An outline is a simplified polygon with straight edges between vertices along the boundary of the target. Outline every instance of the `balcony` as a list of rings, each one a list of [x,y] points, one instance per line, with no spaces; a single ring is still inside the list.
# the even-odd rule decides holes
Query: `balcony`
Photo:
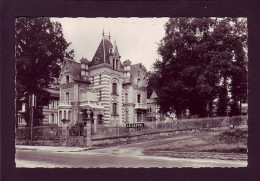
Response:
[[[147,110],[148,108],[146,104],[138,103],[136,103],[134,108],[140,110]]]
[[[87,100],[85,101],[81,101],[80,104],[81,107],[86,107],[90,108],[88,107],[92,108],[103,109],[104,108],[103,104],[102,106],[100,102],[93,101]]]
[[[58,106],[59,110],[61,108],[71,108],[72,106],[71,102],[69,101],[60,101],[58,102]]]

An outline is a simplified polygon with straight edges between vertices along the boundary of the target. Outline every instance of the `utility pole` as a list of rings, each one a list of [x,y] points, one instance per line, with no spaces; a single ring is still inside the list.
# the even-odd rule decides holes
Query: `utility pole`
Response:
[[[33,93],[31,96],[30,94],[30,111],[31,125],[30,123],[31,129],[31,145],[33,145],[33,110],[36,105],[36,97]]]

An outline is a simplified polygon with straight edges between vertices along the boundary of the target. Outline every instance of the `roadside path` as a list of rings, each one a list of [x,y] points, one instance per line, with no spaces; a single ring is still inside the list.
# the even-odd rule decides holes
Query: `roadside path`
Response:
[[[141,167],[166,167],[164,168],[180,167],[247,167],[247,161],[232,161],[208,159],[189,159],[171,158],[159,156],[147,156],[142,153],[145,148],[156,146],[162,144],[166,144],[171,143],[179,140],[188,139],[192,137],[191,135],[185,135],[176,137],[156,140],[147,141],[139,143],[128,144],[90,150],[85,149],[87,148],[71,147],[51,147],[29,146],[17,146],[16,161],[17,167],[29,167],[33,168],[38,167],[42,167],[53,168],[57,167],[76,168],[100,168],[117,167],[115,168],[126,167],[138,168]]]

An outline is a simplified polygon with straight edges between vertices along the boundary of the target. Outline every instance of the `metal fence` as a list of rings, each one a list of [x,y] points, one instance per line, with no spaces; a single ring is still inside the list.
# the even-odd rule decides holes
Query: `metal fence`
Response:
[[[220,127],[234,126],[243,125],[247,125],[247,121],[248,117],[246,116],[237,116],[235,117],[212,117],[208,118],[188,119],[179,120],[168,122],[161,121],[155,122],[144,122],[144,127],[134,128],[127,128],[124,126],[106,126],[98,125],[96,131],[92,130],[92,138],[94,139],[111,137],[120,136],[125,136],[143,134],[149,134],[154,132],[177,131],[193,129],[213,128]],[[62,131],[63,131],[62,127],[54,126],[40,126],[38,127],[33,127],[33,140],[57,140],[62,138]],[[31,140],[31,129],[28,127],[22,127],[17,129],[16,130],[16,140]]]
[[[52,140],[59,139],[62,135],[62,127],[54,126],[41,126],[37,127],[33,127],[32,131],[33,139],[34,140]],[[31,128],[29,127],[21,127],[17,129],[16,130],[16,139],[19,140],[31,140]]]
[[[124,126],[111,126],[113,127],[98,126],[96,131],[93,135],[92,133],[92,138],[103,138],[117,136],[123,136],[141,134],[147,134],[155,132],[173,131],[177,131],[193,129],[198,129],[217,128],[242,125],[247,125],[248,116],[237,116],[235,117],[213,117],[205,118],[189,119],[185,119],[168,122],[142,122],[144,123],[144,127],[140,128],[127,128]]]

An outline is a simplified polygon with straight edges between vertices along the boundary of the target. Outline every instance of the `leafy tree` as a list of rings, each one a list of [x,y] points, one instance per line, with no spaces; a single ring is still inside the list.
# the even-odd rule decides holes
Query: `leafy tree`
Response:
[[[201,117],[208,116],[213,114],[214,100],[218,99],[218,115],[227,115],[230,98],[228,95],[229,90],[232,94],[232,102],[237,103],[238,101],[236,92],[241,92],[245,95],[246,86],[241,89],[235,82],[244,82],[240,84],[246,85],[246,77],[247,72],[245,68],[247,67],[245,60],[246,54],[245,50],[246,46],[246,26],[244,21],[233,18],[171,18],[165,25],[166,34],[159,45],[158,51],[162,58],[162,61],[157,60],[154,64],[154,72],[156,79],[153,84],[158,97],[157,101],[161,108],[161,112],[175,111],[178,117],[184,115],[187,108],[189,109],[191,115],[196,115]],[[235,81],[236,74],[242,75],[240,79]]]
[[[16,42],[15,46],[16,50],[15,52],[16,58],[16,113],[21,107],[21,98],[25,96],[25,100],[27,107],[24,116],[28,126],[30,122],[29,115],[28,99],[30,94],[35,94],[37,97],[37,106],[34,110],[34,125],[40,125],[39,120],[43,118],[42,111],[43,106],[48,104],[50,95],[46,90],[55,79],[59,76],[60,66],[64,59],[64,58],[73,59],[73,50],[67,52],[67,49],[70,44],[66,42],[63,36],[61,24],[57,22],[51,22],[50,18],[31,18],[24,17],[16,19]]]

